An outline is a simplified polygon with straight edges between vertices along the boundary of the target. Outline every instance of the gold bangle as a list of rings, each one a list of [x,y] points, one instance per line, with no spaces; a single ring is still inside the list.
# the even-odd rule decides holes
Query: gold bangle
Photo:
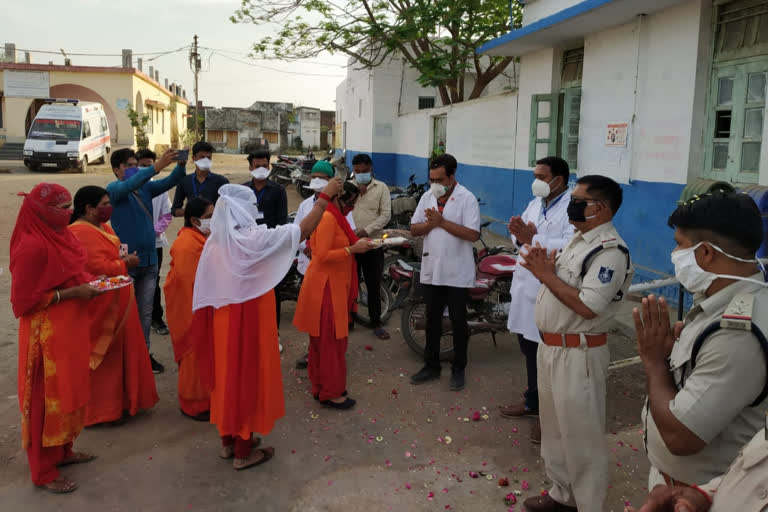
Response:
[[[57,290],[55,290],[56,294],[56,304],[59,304],[60,302],[60,292]]]
[[[349,246],[348,246],[344,248],[348,255],[351,255],[351,251]]]

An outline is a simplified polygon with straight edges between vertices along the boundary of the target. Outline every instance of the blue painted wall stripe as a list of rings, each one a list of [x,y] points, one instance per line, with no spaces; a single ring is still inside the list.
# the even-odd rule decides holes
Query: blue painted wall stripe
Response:
[[[667,225],[667,218],[673,211],[685,185],[634,180],[631,184],[623,185],[624,197],[623,203],[614,221],[618,230],[629,246],[634,263],[664,274],[673,274],[673,269],[669,255],[674,247],[673,232]],[[531,187],[533,172],[528,170],[471,165],[460,162],[457,174],[458,180],[487,204],[481,207],[482,215],[503,221],[514,215],[520,215],[532,198]],[[428,181],[428,159],[411,155],[388,153],[372,153],[376,178],[392,185],[406,185],[410,176],[415,175],[418,182]],[[499,224],[491,224],[491,229],[500,234],[506,234],[506,222]],[[656,274],[642,271],[636,274],[643,280],[658,278]],[[360,152],[347,150],[347,163],[351,166],[351,158]]]
[[[553,26],[572,18],[576,17],[615,1],[617,0],[586,0],[544,18],[494,39],[486,43],[475,51],[479,54],[504,44],[516,40],[528,35]]]

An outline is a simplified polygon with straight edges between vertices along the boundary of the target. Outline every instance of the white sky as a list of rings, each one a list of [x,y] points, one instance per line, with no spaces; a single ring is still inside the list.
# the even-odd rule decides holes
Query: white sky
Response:
[[[247,57],[251,43],[268,33],[268,29],[251,24],[232,24],[228,19],[240,5],[240,0],[133,0],[126,2],[111,0],[4,0],[0,22],[0,43],[15,43],[17,49],[58,51],[61,47],[68,53],[120,54],[123,48],[132,48],[135,61],[139,53],[173,50],[191,44],[194,33],[199,35],[199,46],[225,51],[201,49],[202,61],[199,96],[206,106],[248,107],[255,101],[281,101],[335,111],[335,90],[346,74],[346,57],[339,55],[322,55],[311,61],[289,62],[254,60]],[[193,101],[193,78],[188,59],[189,50],[185,49],[147,62],[153,56],[143,56],[145,73],[150,64],[160,71],[160,83],[166,78],[185,87],[189,101]],[[120,66],[122,57],[97,57],[71,56],[72,65]],[[56,64],[63,64],[64,57],[60,53],[56,55],[32,53],[32,63],[46,64],[51,60]],[[229,60],[234,59],[298,74],[284,73]],[[17,50],[17,61],[23,61],[25,55]],[[333,76],[307,76],[303,74],[329,75]]]

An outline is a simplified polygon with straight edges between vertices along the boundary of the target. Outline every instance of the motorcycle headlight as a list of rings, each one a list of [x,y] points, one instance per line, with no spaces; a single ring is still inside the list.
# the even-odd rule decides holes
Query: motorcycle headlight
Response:
[[[33,151],[31,150],[23,150],[23,156],[33,156]]]
[[[67,157],[73,158],[77,158],[79,154],[78,155],[78,151],[69,151],[71,152],[67,152]]]

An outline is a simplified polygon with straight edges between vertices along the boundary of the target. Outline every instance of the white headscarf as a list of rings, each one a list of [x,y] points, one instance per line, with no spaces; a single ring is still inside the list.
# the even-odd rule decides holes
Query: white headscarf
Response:
[[[263,216],[257,208],[256,196],[249,187],[227,183],[219,189],[219,196],[211,222],[211,233],[206,242],[197,269],[193,297],[193,311],[208,306],[219,308],[232,304],[238,304],[261,296],[273,289],[284,277],[292,265],[299,243],[301,231],[298,225],[289,224],[270,229],[255,222]]]

